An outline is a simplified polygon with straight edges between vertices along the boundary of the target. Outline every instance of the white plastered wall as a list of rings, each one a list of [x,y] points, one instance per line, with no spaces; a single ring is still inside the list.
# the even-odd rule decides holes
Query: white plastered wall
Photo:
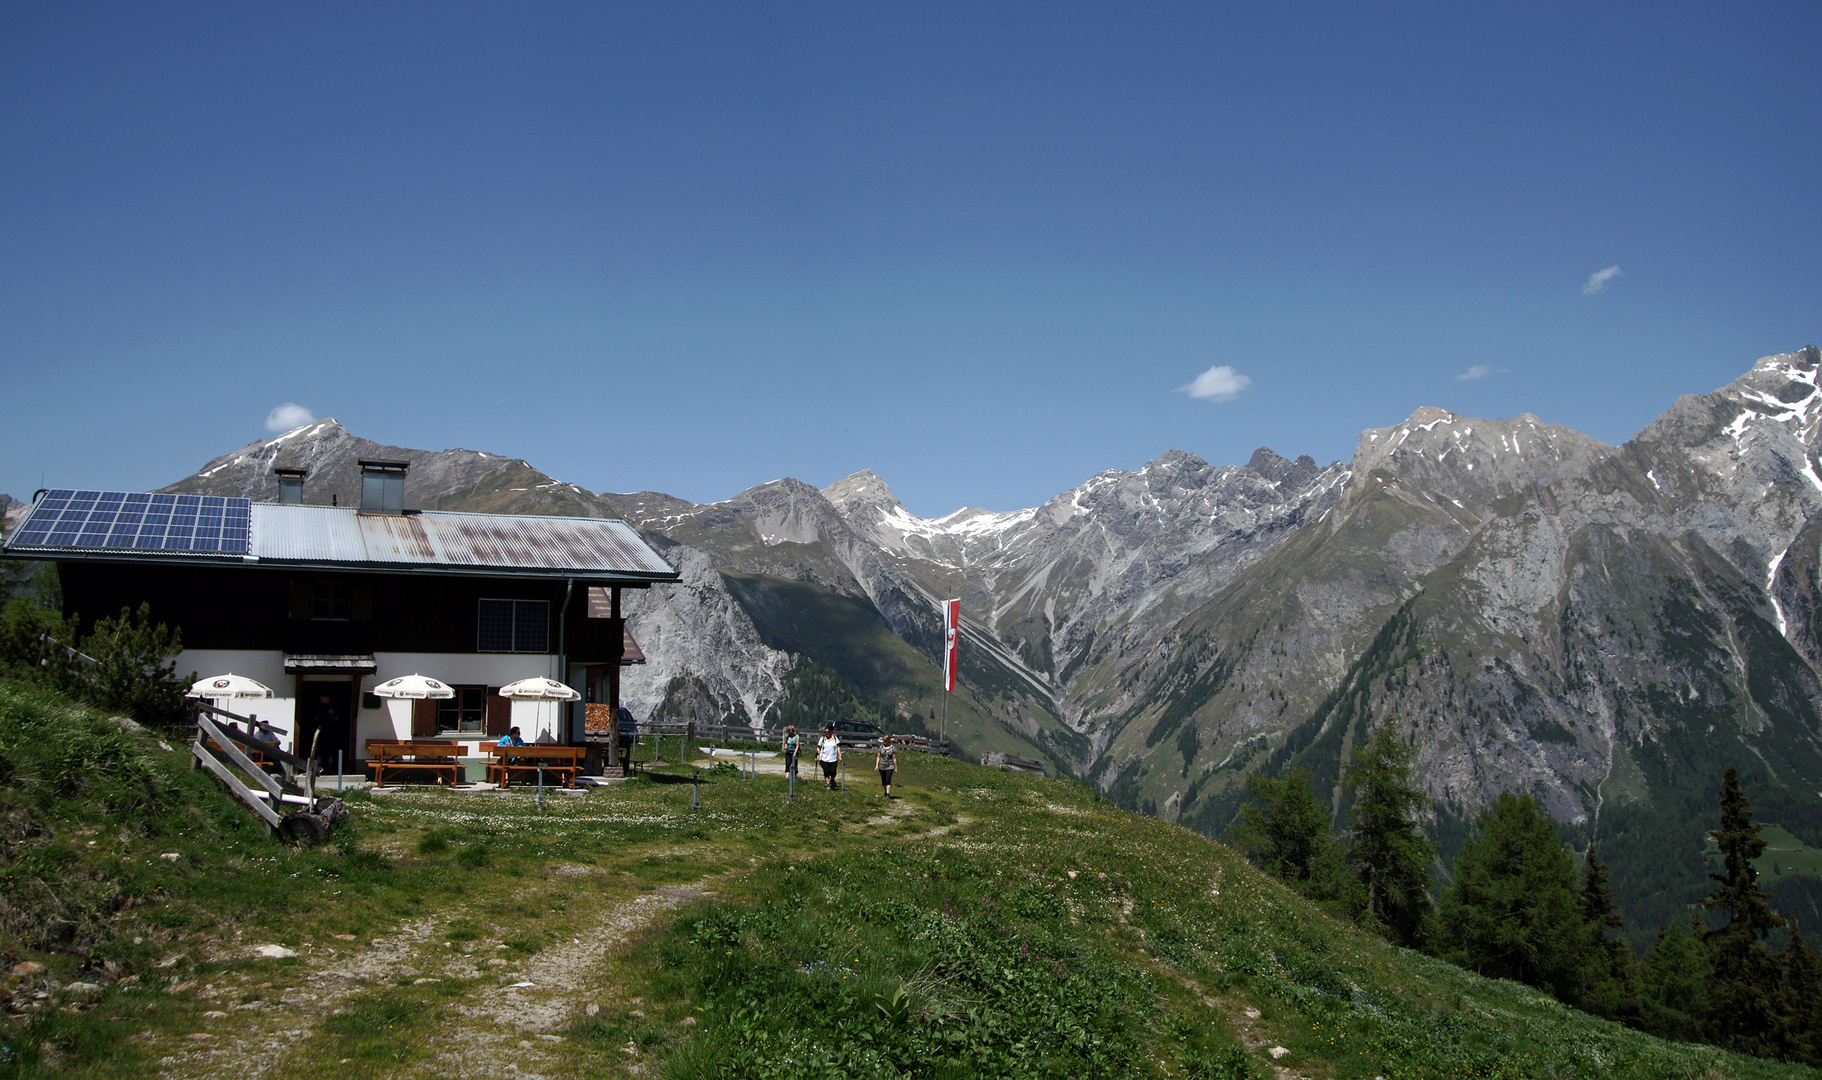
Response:
[[[185,650],[176,657],[176,670],[180,679],[187,679],[192,672],[200,679],[231,673],[253,679],[271,688],[277,696],[270,698],[211,699],[211,704],[238,715],[251,716],[282,729],[281,746],[290,747],[295,730],[296,699],[290,696],[296,681],[284,671],[284,653],[276,650]]]
[[[404,675],[420,674],[451,685],[482,685],[497,687],[532,676],[555,677],[556,656],[541,654],[450,654],[375,652],[376,673],[362,681],[363,690]],[[361,709],[357,725],[357,743],[363,755],[366,739],[410,739],[413,701],[397,700],[378,710]],[[525,741],[534,742],[533,725],[521,719],[520,705],[529,703],[514,702],[511,723],[523,727]],[[464,751],[477,754],[481,746],[494,741],[476,736]]]
[[[484,685],[496,687],[533,676],[556,677],[557,659],[551,654],[455,654],[375,652],[376,673],[359,677],[359,689],[365,693],[380,683],[404,675],[421,674],[452,685]],[[284,652],[277,650],[186,650],[175,659],[180,679],[194,671],[199,678],[231,673],[258,680],[282,696],[266,699],[240,699],[223,706],[240,715],[256,714],[261,720],[282,727],[286,733],[280,742],[289,747],[295,730],[297,676],[284,671]],[[357,754],[364,758],[367,739],[410,739],[413,701],[382,701],[381,709],[359,708],[355,720]],[[522,720],[519,706],[529,704],[537,708],[543,704],[514,702],[512,723],[523,728],[526,741],[556,741],[561,710],[555,702]],[[548,738],[533,739],[533,728],[550,733]],[[491,741],[475,738],[475,746]]]
[[[555,701],[515,700],[511,704],[511,725],[521,728],[521,738],[528,743],[556,743],[561,741],[561,726],[563,711],[563,703]]]

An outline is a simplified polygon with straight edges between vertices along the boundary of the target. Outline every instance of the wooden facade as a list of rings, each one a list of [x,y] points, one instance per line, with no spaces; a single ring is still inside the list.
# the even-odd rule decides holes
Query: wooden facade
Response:
[[[149,602],[152,620],[181,628],[185,649],[281,651],[290,654],[477,653],[481,600],[532,600],[549,604],[548,647],[537,652],[566,656],[571,664],[619,665],[624,642],[623,619],[590,618],[586,587],[552,580],[385,573],[329,573],[278,568],[115,563],[80,560],[59,563],[66,613],[80,613],[87,632],[95,619]],[[340,601],[345,590],[348,612],[319,613],[323,591]]]
[[[597,587],[613,596],[610,615],[589,602],[589,583],[571,580],[377,570],[347,571],[214,563],[126,562],[74,559],[58,561],[66,614],[79,615],[87,632],[96,619],[148,604],[151,620],[180,629],[184,651],[178,662],[223,667],[264,663],[251,673],[272,687],[279,702],[250,702],[292,733],[294,752],[308,756],[314,746],[325,767],[364,759],[366,739],[378,732],[469,743],[474,754],[514,726],[515,704],[497,695],[501,684],[537,673],[564,677],[591,701],[618,708],[620,668],[626,653],[626,627],[619,613],[619,585]],[[407,671],[384,670],[387,657],[411,657],[457,691],[457,699],[410,702],[409,731],[402,731],[370,691],[379,681]],[[541,649],[485,649],[480,635],[483,601],[530,601],[545,605]],[[581,743],[580,707],[572,723],[569,709],[552,704],[559,730],[556,742]],[[469,705],[481,722],[452,727],[449,716]],[[610,764],[618,764],[611,738],[605,740]]]
[[[209,496],[46,489],[0,548],[0,557],[53,560],[60,568],[65,614],[79,614],[87,630],[99,618],[147,605],[152,621],[174,627],[182,634],[179,673],[244,675],[275,691],[245,707],[291,739],[293,751],[332,766],[361,758],[369,740],[435,738],[466,743],[449,756],[475,755],[482,743],[522,724],[542,742],[587,741],[586,703],[618,706],[620,665],[644,660],[621,618],[621,590],[677,581],[678,574],[628,523],[614,519],[405,510],[403,506],[404,462],[363,461],[363,502],[359,509]],[[576,704],[500,699],[499,687],[530,677],[558,679],[585,693]],[[418,704],[376,696],[388,680],[411,674],[427,675],[454,689],[454,698]]]

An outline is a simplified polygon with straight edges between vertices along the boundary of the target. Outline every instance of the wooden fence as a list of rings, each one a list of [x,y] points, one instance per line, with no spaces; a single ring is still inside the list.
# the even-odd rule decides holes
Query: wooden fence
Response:
[[[1041,777],[1047,775],[1043,761],[1005,753],[994,752],[981,755],[981,766],[1018,772]]]
[[[693,722],[671,721],[667,722],[638,722],[638,731],[641,736],[651,735],[661,738],[683,738],[686,743],[700,740],[717,746],[731,742],[755,742],[774,747],[782,743],[783,729],[753,728],[747,725],[729,724],[701,724]],[[951,741],[944,739],[934,739],[915,735],[893,734],[895,744],[906,749],[947,756],[951,748]],[[878,746],[877,740],[870,740],[845,742],[849,748],[872,750]],[[813,751],[815,732],[802,732],[806,756]]]
[[[191,747],[191,769],[206,768],[263,821],[268,836],[278,832],[295,839],[322,840],[345,811],[338,799],[319,799],[315,791],[316,764],[280,749],[276,743],[258,739],[253,732],[277,735],[281,730],[254,718],[231,713],[198,699],[191,702],[197,733]],[[281,773],[276,777],[251,759],[248,750],[276,763]]]

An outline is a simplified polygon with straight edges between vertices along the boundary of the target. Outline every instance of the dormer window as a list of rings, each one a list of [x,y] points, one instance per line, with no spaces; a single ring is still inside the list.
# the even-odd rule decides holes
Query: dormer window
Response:
[[[291,467],[278,467],[273,470],[278,486],[278,503],[282,505],[301,505],[303,500],[303,486],[308,469]]]
[[[398,514],[403,513],[404,480],[408,466],[407,462],[360,459],[361,476],[361,512]]]

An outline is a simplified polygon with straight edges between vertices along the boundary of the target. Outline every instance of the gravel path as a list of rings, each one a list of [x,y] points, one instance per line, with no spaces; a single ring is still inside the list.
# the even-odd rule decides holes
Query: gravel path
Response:
[[[359,945],[346,940],[299,947],[299,965],[277,964],[166,987],[166,992],[193,993],[218,1006],[203,1015],[210,1027],[201,1031],[148,1036],[143,1040],[168,1080],[208,1080],[289,1075],[292,1056],[349,997],[370,989],[445,978],[472,978],[498,969],[500,982],[482,985],[444,1008],[438,1023],[443,1030],[428,1041],[442,1050],[397,1072],[399,1076],[554,1078],[564,1075],[559,1032],[584,1015],[591,1004],[605,1009],[622,1003],[606,968],[643,933],[695,898],[710,895],[703,882],[662,887],[628,896],[598,892],[587,867],[558,867],[555,875],[575,882],[568,918],[579,925],[572,938],[515,961],[489,957],[496,943],[486,937],[454,948],[443,935],[450,913],[407,921],[387,936]],[[239,945],[223,955],[253,955],[257,945]],[[581,911],[583,897],[594,901]]]

